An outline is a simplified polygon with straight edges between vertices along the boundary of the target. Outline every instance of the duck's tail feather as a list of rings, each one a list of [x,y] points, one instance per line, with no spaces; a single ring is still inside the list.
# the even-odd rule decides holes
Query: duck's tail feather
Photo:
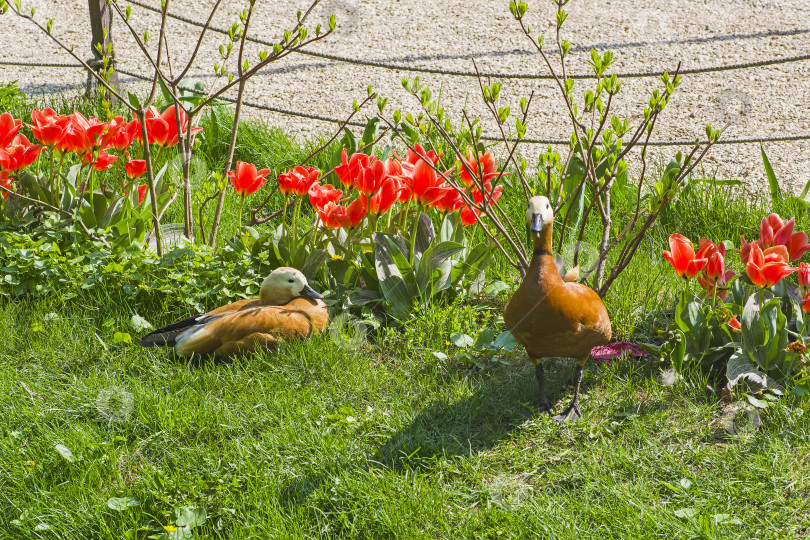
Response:
[[[175,347],[179,335],[196,326],[203,325],[221,316],[222,315],[216,315],[198,314],[158,329],[148,334],[141,339],[139,343],[142,347],[164,346],[169,347]]]
[[[577,265],[564,274],[562,278],[564,282],[573,282],[577,281],[579,277],[580,269],[579,265]]]

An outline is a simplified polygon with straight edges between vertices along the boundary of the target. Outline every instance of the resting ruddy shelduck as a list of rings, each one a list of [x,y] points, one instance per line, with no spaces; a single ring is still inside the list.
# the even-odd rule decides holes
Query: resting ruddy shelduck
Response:
[[[156,330],[141,339],[140,345],[144,347],[161,346],[174,347],[177,355],[188,356],[195,354],[222,357],[264,349],[273,350],[277,343],[285,339],[307,337],[322,332],[328,324],[328,310],[322,295],[313,290],[302,273],[294,268],[281,267],[274,270],[266,277],[261,286],[258,299],[245,299],[223,306],[205,314],[197,315]]]
[[[551,407],[544,388],[544,372],[542,359],[548,357],[575,358],[578,364],[576,375],[574,397],[569,407],[554,419],[560,422],[582,418],[578,405],[578,397],[583,368],[592,348],[609,343],[611,336],[611,322],[601,298],[590,287],[572,281],[568,274],[563,280],[555,263],[552,247],[554,214],[548,199],[542,196],[535,196],[528,202],[527,223],[533,242],[533,255],[526,275],[504,310],[504,322],[517,341],[525,347],[529,358],[536,366],[535,372],[539,387],[540,406],[543,411],[550,411]]]

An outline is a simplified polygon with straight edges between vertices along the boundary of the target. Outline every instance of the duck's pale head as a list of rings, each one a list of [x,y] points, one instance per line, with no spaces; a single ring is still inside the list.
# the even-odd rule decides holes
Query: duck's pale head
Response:
[[[553,225],[554,217],[550,203],[547,197],[543,196],[535,196],[528,201],[528,205],[526,217],[529,230],[533,238],[539,238],[542,232]]]
[[[279,267],[271,272],[265,279],[261,285],[259,297],[261,303],[267,305],[284,305],[301,296],[320,299],[324,297],[309,286],[306,278],[303,273],[296,269],[288,267]]]

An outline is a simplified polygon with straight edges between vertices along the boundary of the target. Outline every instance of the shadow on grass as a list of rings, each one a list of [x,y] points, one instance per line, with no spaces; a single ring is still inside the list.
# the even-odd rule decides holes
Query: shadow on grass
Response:
[[[495,370],[462,374],[463,381],[473,388],[471,394],[459,400],[449,401],[440,399],[429,403],[417,413],[409,423],[398,430],[377,448],[373,460],[394,470],[431,467],[437,460],[487,451],[509,437],[513,430],[531,418],[542,414],[538,407],[538,391],[533,367],[518,360],[513,366]],[[573,362],[559,363],[547,372],[547,393],[552,403],[567,399],[574,372]],[[590,378],[584,387],[592,382]]]
[[[471,388],[461,399],[437,399],[427,403],[413,415],[411,420],[397,430],[370,452],[365,462],[346,466],[354,470],[365,472],[377,468],[397,473],[433,471],[444,461],[457,456],[469,456],[488,451],[509,438],[516,429],[529,420],[552,422],[539,409],[537,403],[537,387],[533,366],[518,359],[512,366],[480,371],[472,371],[461,366],[444,374],[442,380],[449,381],[458,376],[457,383]],[[560,412],[572,398],[575,363],[570,360],[549,359],[546,364],[547,392],[556,413]],[[306,504],[315,493],[331,483],[328,473],[316,473],[295,478],[285,485],[280,496],[281,503],[288,507]],[[614,406],[608,414],[620,419],[626,416],[641,416],[657,413],[677,405],[662,399],[639,404],[626,399]],[[601,367],[590,364],[587,369],[581,387],[583,393],[593,392],[605,382],[606,374]],[[625,375],[638,380],[652,376],[653,370],[649,367],[641,369],[629,369]],[[563,489],[576,487],[576,480],[571,486],[561,485]],[[553,425],[550,429],[563,429]]]

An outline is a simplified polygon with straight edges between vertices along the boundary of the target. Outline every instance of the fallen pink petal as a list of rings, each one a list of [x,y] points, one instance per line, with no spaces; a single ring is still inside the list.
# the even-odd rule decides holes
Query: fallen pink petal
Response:
[[[591,350],[591,358],[602,361],[609,365],[611,364],[612,360],[626,356],[645,357],[648,355],[636,344],[625,342],[618,342],[596,347]]]

